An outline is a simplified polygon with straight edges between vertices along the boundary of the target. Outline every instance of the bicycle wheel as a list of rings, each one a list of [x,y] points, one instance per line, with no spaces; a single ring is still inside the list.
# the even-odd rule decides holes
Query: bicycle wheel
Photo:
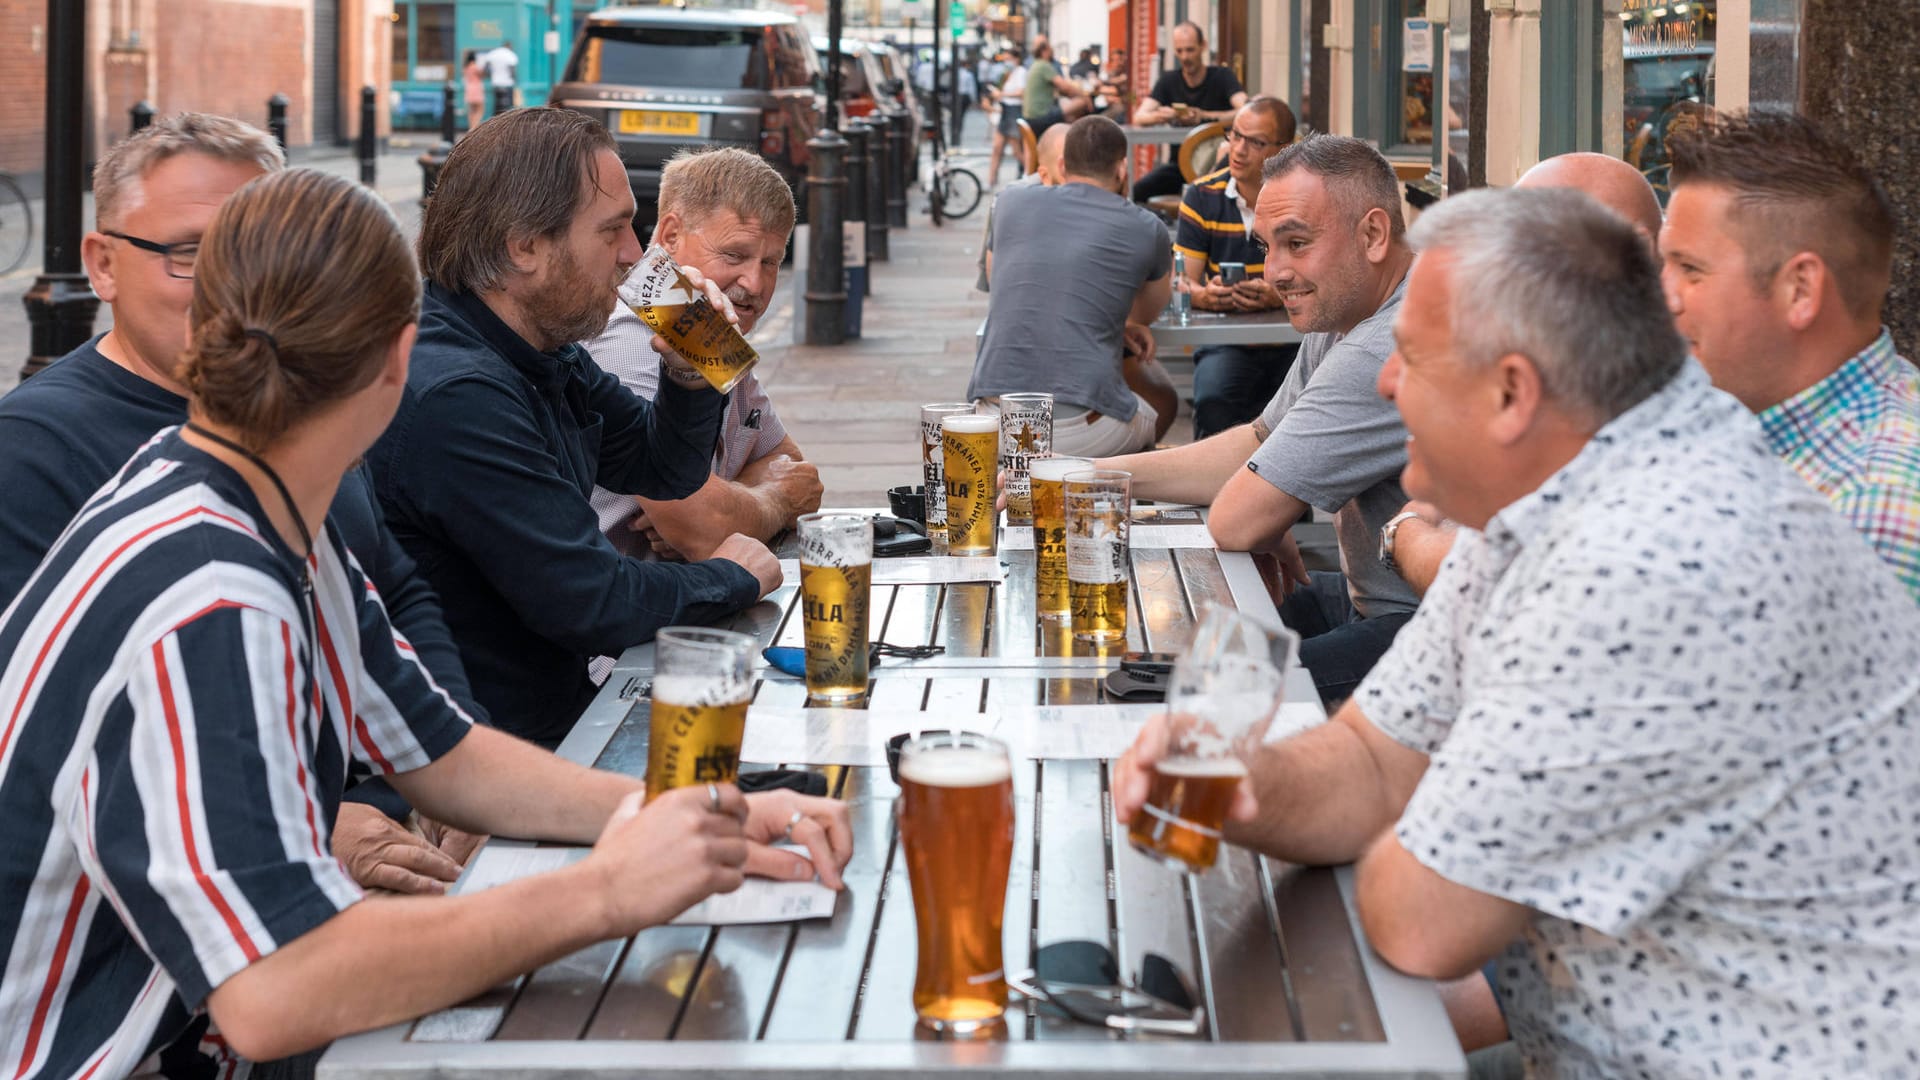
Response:
[[[937,163],[930,175],[927,187],[928,199],[928,209],[933,225],[937,227],[943,225],[943,206],[945,202],[948,183],[944,170]]]
[[[983,186],[977,175],[965,167],[953,166],[947,170],[941,192],[942,211],[946,217],[954,219],[964,218],[978,206],[983,197]]]
[[[25,262],[31,247],[32,231],[32,219],[30,207],[22,190],[10,176],[0,174],[0,275],[10,272]]]

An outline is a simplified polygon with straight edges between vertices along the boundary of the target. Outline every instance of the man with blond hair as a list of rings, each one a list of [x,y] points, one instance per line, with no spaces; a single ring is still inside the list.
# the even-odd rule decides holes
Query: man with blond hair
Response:
[[[819,507],[822,491],[818,470],[805,459],[752,370],[729,393],[710,475],[701,489],[682,499],[662,500],[618,494],[596,486],[591,501],[603,531],[615,547],[630,554],[678,560],[707,558],[731,533],[740,532],[765,542]],[[785,180],[759,156],[736,148],[678,152],[664,167],[660,181],[659,218],[653,238],[679,265],[699,270],[733,302],[742,333],[750,333],[770,304],[797,210]],[[583,345],[599,366],[650,402],[658,393],[660,356],[651,345],[652,332],[625,305],[618,305],[604,331]]]
[[[82,238],[82,257],[95,290],[112,308],[114,325],[0,399],[0,488],[7,508],[0,515],[0,610],[14,600],[73,516],[157,431],[187,420],[187,399],[177,376],[200,237],[229,195],[251,179],[284,168],[284,156],[269,134],[235,120],[197,112],[168,116],[115,146],[93,172],[97,227]],[[404,633],[434,677],[472,715],[482,718],[436,598],[385,526],[364,468],[346,473],[327,517],[379,591],[394,626]],[[437,892],[456,878],[474,838],[428,829],[447,846],[444,851],[404,828],[409,805],[382,779],[350,788],[333,829],[333,850],[363,886],[407,892]]]

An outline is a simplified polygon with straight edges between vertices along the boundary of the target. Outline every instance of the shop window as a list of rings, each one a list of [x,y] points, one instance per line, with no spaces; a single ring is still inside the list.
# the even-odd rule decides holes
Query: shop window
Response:
[[[1697,128],[1716,105],[1716,60],[1717,0],[1624,0],[1619,17],[1622,40],[1622,156],[1646,176],[1664,203],[1668,191],[1669,139]]]
[[[414,4],[416,26],[416,54],[410,80],[417,82],[444,83],[457,74],[455,5],[448,3]]]
[[[390,16],[390,82],[397,83],[408,81],[411,67],[411,44],[410,25],[411,7],[404,4],[396,4]]]

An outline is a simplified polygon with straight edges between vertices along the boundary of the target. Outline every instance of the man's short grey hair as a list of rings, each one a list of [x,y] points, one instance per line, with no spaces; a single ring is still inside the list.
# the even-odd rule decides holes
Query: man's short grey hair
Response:
[[[1451,322],[1456,352],[1467,364],[1484,365],[1510,354],[1526,355],[1538,368],[1548,395],[1600,425],[1622,414],[1669,382],[1685,363],[1686,346],[1667,309],[1657,264],[1635,228],[1588,196],[1572,189],[1477,190],[1448,198],[1422,214],[1412,230],[1410,241],[1425,259],[1441,253],[1451,260]]]
[[[192,152],[225,162],[257,165],[264,173],[285,168],[285,154],[270,134],[244,122],[212,114],[185,112],[158,119],[152,125],[116,144],[96,166],[93,182],[96,221],[103,227],[118,227],[125,215],[138,205],[143,197],[142,181],[153,168],[175,155]]]
[[[1401,210],[1399,182],[1391,164],[1371,144],[1357,138],[1313,133],[1268,159],[1262,170],[1263,183],[1273,182],[1298,169],[1321,178],[1326,189],[1348,213],[1350,220],[1357,223],[1368,211],[1378,208],[1389,218],[1390,236],[1397,239],[1405,234],[1405,220]]]
[[[791,189],[778,172],[757,154],[735,147],[678,150],[662,169],[657,200],[659,214],[675,213],[690,227],[700,226],[716,211],[730,210],[744,221],[755,221],[762,229],[788,237],[794,228],[797,210]]]

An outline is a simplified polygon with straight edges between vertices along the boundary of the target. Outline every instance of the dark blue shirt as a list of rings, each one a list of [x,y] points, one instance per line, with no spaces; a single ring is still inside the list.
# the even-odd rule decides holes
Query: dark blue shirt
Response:
[[[669,625],[708,622],[758,601],[758,581],[743,568],[724,559],[687,564],[645,562],[623,556],[602,535],[588,499],[595,484],[619,493],[669,500],[690,496],[707,480],[725,397],[704,388],[690,390],[663,379],[655,405],[635,396],[573,344],[545,354],[523,340],[476,297],[428,285],[405,393],[393,422],[368,457],[389,525],[440,595],[477,695],[497,726],[551,746],[562,739],[594,692],[586,670],[592,656],[619,653]]]
[[[157,431],[187,420],[187,400],[111,361],[98,350],[98,336],[0,398],[0,609],[11,604],[74,515]],[[475,719],[483,719],[433,591],[414,570],[413,562],[386,528],[365,467],[346,473],[329,511],[328,521],[378,590],[393,625],[406,636],[435,680]],[[405,817],[407,806],[381,780],[357,786],[349,799],[370,803],[397,817]]]

